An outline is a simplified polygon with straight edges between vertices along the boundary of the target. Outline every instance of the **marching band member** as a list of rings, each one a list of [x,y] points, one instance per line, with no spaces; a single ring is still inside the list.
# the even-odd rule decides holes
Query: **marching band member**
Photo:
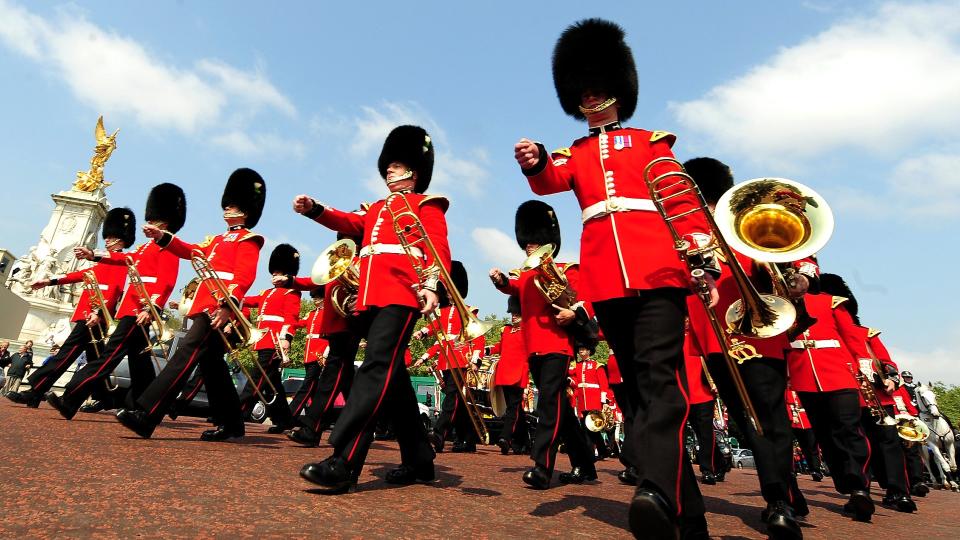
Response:
[[[265,378],[269,377],[272,387],[282,394],[265,406],[272,425],[267,431],[272,434],[282,433],[293,426],[293,417],[282,386],[281,371],[285,364],[293,338],[294,329],[300,310],[300,292],[289,287],[292,277],[299,273],[300,257],[298,250],[288,244],[280,244],[272,251],[268,265],[268,272],[279,280],[273,288],[263,291],[260,295],[244,297],[242,304],[245,310],[258,309],[257,327],[262,333],[262,337],[254,346],[261,369],[255,370],[254,381],[248,380],[240,393],[241,409],[245,416],[261,394],[269,392]]]
[[[613,394],[606,377],[606,372],[600,368],[599,364],[591,358],[596,351],[595,343],[575,343],[576,354],[575,363],[571,365],[568,371],[572,393],[572,404],[588,439],[594,448],[599,459],[606,459],[609,455],[609,450],[601,432],[594,432],[587,429],[586,424],[587,415],[591,412],[601,412],[604,407],[613,407]]]
[[[652,538],[673,537],[679,524],[687,535],[707,536],[704,504],[682,443],[688,408],[680,371],[683,360],[683,320],[690,283],[689,271],[677,256],[672,239],[652,201],[642,172],[656,158],[670,156],[675,135],[621,127],[620,122],[633,115],[637,98],[637,75],[631,51],[624,41],[623,29],[605,20],[589,19],[569,27],[560,37],[553,54],[554,81],[563,111],[589,125],[589,135],[550,155],[542,144],[523,139],[515,145],[515,156],[534,193],[541,196],[573,189],[582,209],[584,224],[581,245],[582,284],[581,298],[593,303],[601,329],[614,350],[630,392],[629,399],[620,403],[634,414],[624,460],[636,467],[638,486],[628,511],[632,532]],[[681,235],[698,247],[707,244],[708,226],[703,218],[693,215],[675,222]],[[695,207],[697,200],[691,193],[673,197],[664,203],[672,215]],[[707,288],[714,289],[711,277],[704,277]],[[650,171],[660,175],[668,165]]]
[[[35,290],[49,286],[57,286],[83,282],[85,273],[92,271],[99,285],[101,294],[107,306],[98,306],[90,291],[84,288],[79,298],[71,320],[74,327],[53,359],[34,371],[27,379],[32,389],[22,392],[10,392],[6,397],[12,401],[36,408],[57,381],[84,351],[88,360],[97,357],[96,344],[107,330],[104,318],[104,309],[111,314],[115,312],[127,275],[125,267],[98,263],[89,268],[75,271],[62,276],[39,280],[30,286]],[[129,208],[116,208],[109,211],[104,220],[101,234],[108,252],[120,252],[134,244],[136,233],[135,216]]]
[[[745,417],[744,407],[723,355],[723,350],[702,303],[697,297],[687,297],[691,333],[698,342],[698,348],[706,353],[705,366],[712,377],[720,398],[731,412],[730,416],[739,426],[754,454],[762,495],[767,505],[761,516],[770,534],[780,538],[802,538],[802,532],[794,516],[808,514],[807,505],[793,474],[793,435],[784,400],[787,376],[784,350],[788,343],[785,334],[763,339],[740,336],[736,338],[753,347],[759,356],[739,363],[737,367],[764,435],[759,436]],[[722,195],[733,186],[733,174],[727,165],[713,158],[701,157],[685,161],[684,168],[697,184],[711,212]],[[720,261],[725,270],[717,282],[719,301],[714,311],[721,320],[731,304],[742,298],[734,273],[725,269],[729,261]],[[748,279],[769,279],[768,274],[756,266],[753,260],[731,248]],[[809,287],[809,277],[798,278],[798,295]]]
[[[860,326],[857,301],[849,287],[840,276],[833,274],[821,274],[820,283],[821,291],[834,296],[847,298],[846,306],[851,318],[856,325],[857,340],[850,346],[856,361],[852,368],[860,371],[873,388],[873,392],[883,410],[877,412],[892,416],[894,403],[892,395],[898,386],[899,370],[878,338],[879,331]],[[866,403],[861,395],[861,423],[870,443],[870,467],[880,486],[887,490],[881,504],[901,512],[914,512],[917,508],[909,493],[910,489],[906,475],[906,461],[896,426],[881,423],[879,418],[872,416],[871,403]],[[874,357],[885,373],[877,373],[874,367]]]
[[[401,465],[387,473],[386,482],[403,485],[434,480],[434,453],[418,414],[417,401],[403,357],[417,318],[433,312],[438,306],[438,276],[432,272],[435,265],[450,266],[445,212],[449,204],[445,198],[424,194],[431,180],[434,157],[433,143],[425,130],[416,126],[399,126],[387,136],[377,166],[391,194],[371,205],[364,215],[339,211],[302,194],[294,199],[294,210],[333,230],[364,238],[360,256],[360,285],[356,303],[359,333],[367,339],[365,358],[354,379],[353,389],[330,437],[335,452],[323,462],[306,464],[299,472],[303,478],[327,488],[330,493],[347,492],[360,475],[378,418],[385,415],[392,421],[401,451]],[[411,246],[408,252],[401,243],[410,239],[398,237],[393,216],[409,210],[419,220],[440,260],[433,260],[433,250]],[[419,276],[415,265],[422,263],[427,275]]]
[[[457,386],[451,370],[457,369],[460,373],[459,379],[465,381],[466,369],[475,369],[467,364],[477,358],[466,358],[474,355],[474,348],[456,345],[462,331],[462,320],[456,309],[445,297],[439,310],[438,320],[447,339],[448,344],[437,343],[428,350],[418,364],[423,362],[425,358],[437,357],[435,369],[441,373],[443,397],[440,414],[429,437],[435,451],[441,453],[451,430],[456,429],[457,441],[450,450],[457,453],[475,452],[478,438],[468,416],[464,399]],[[465,269],[460,261],[451,261],[451,277],[460,295],[465,299],[468,291],[468,277]],[[430,325],[426,325],[413,335],[421,340],[434,333]],[[482,348],[476,350],[477,356]]]
[[[701,483],[714,486],[718,481],[724,481],[725,469],[717,442],[714,421],[716,402],[715,392],[706,379],[704,369],[704,360],[699,348],[688,328],[685,334],[685,369],[690,407],[690,424],[696,434],[698,443],[697,461],[701,475]]]
[[[802,406],[796,393],[788,384],[785,396],[785,400],[791,422],[792,432],[807,463],[814,481],[819,482],[823,480],[823,469],[818,444],[805,410]]]
[[[117,252],[93,251],[84,247],[74,248],[77,258],[113,265],[127,270],[127,261],[131,258],[149,298],[141,298],[133,285],[128,283],[117,312],[117,326],[99,357],[89,357],[88,362],[74,374],[61,396],[49,393],[46,400],[69,421],[90,395],[97,390],[126,356],[131,380],[128,402],[132,405],[156,376],[151,356],[153,345],[147,340],[152,319],[148,302],[160,314],[176,284],[180,260],[168,251],[162,249],[151,239],[127,255]],[[186,216],[186,202],[183,190],[170,182],[154,186],[148,196],[144,217],[147,223],[174,234],[183,226]]]
[[[537,407],[538,422],[531,453],[535,466],[523,474],[523,481],[535,489],[549,489],[559,443],[563,441],[572,466],[572,472],[560,474],[561,483],[580,483],[597,480],[594,458],[579,422],[566,396],[569,364],[574,354],[571,330],[590,318],[582,301],[571,299],[569,307],[563,307],[547,300],[537,287],[538,269],[534,268],[507,277],[497,268],[490,270],[491,280],[502,293],[519,296],[523,317],[521,325],[525,351],[528,355],[529,368],[539,392]],[[515,230],[518,243],[528,256],[543,245],[550,244],[554,246],[553,257],[558,253],[561,239],[559,225],[553,208],[540,201],[533,200],[521,204],[517,211]],[[579,270],[576,264],[558,264],[558,268],[566,277],[569,289],[576,291],[578,287]]]
[[[233,172],[227,180],[221,201],[227,231],[198,244],[187,243],[169,232],[148,224],[143,227],[145,235],[181,259],[191,259],[200,251],[227,289],[229,298],[220,298],[211,291],[213,277],[206,279],[199,288],[186,317],[191,320],[189,329],[165,367],[135,403],[138,408],[118,410],[117,418],[120,423],[143,438],[149,438],[184,386],[194,365],[199,367],[210,405],[211,415],[219,423],[216,429],[204,431],[200,440],[221,441],[245,436],[245,429],[238,395],[224,356],[226,347],[220,332],[235,319],[234,309],[239,310],[243,296],[255,280],[257,262],[264,238],[250,230],[260,219],[266,196],[265,180],[255,171],[242,167]]]
[[[330,350],[329,342],[323,338],[320,332],[324,309],[324,286],[316,286],[309,291],[309,295],[313,301],[314,308],[301,318],[296,327],[305,329],[304,359],[305,375],[301,385],[290,404],[292,418],[296,419],[305,408],[317,389],[318,382]]]
[[[529,450],[529,430],[525,412],[522,406],[524,391],[529,382],[529,370],[522,332],[522,318],[520,302],[518,296],[509,296],[506,309],[511,316],[510,322],[503,327],[499,342],[488,349],[490,355],[500,355],[494,375],[493,385],[502,389],[506,406],[502,419],[503,426],[496,443],[500,447],[502,455],[507,455],[511,449],[517,454],[526,454]]]
[[[923,472],[923,464],[921,454],[922,444],[911,444],[904,441],[904,452],[907,462],[907,475],[911,489],[911,495],[920,497],[924,497],[930,492],[924,481]],[[913,405],[904,383],[893,394],[894,408],[894,416],[905,414],[919,419],[919,412]],[[902,372],[901,377],[906,373],[910,372]]]

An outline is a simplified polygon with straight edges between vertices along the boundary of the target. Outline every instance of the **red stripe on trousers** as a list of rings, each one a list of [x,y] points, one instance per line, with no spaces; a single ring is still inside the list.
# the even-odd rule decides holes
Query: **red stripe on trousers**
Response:
[[[118,351],[122,350],[124,344],[136,328],[136,323],[130,329],[118,346],[114,348],[112,354],[104,360],[101,366],[94,374],[80,382],[74,389],[74,393],[91,380],[97,378],[104,369],[117,354]]]

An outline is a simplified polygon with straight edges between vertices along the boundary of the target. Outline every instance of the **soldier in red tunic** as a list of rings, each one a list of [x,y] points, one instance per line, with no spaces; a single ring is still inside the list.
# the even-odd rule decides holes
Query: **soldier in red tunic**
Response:
[[[6,397],[12,401],[36,408],[57,381],[84,351],[88,359],[97,357],[92,337],[98,338],[104,335],[106,327],[102,313],[105,308],[110,314],[115,313],[127,275],[125,267],[97,263],[90,268],[79,270],[60,276],[34,282],[31,286],[34,290],[49,286],[57,286],[82,282],[86,272],[93,272],[99,284],[101,294],[106,306],[99,306],[87,288],[82,291],[71,319],[75,326],[53,359],[34,371],[27,379],[32,389],[22,392],[10,392]],[[109,211],[104,219],[102,234],[107,252],[120,252],[135,243],[135,216],[129,208],[116,208]],[[98,346],[104,347],[101,341]]]
[[[416,396],[404,363],[404,355],[417,318],[435,310],[439,304],[437,264],[449,270],[450,260],[445,213],[449,203],[445,198],[424,194],[431,180],[434,158],[433,144],[425,130],[416,126],[400,126],[389,133],[378,161],[378,168],[391,193],[387,198],[376,202],[362,215],[337,210],[304,195],[294,198],[294,210],[335,231],[364,238],[360,254],[360,282],[356,307],[359,312],[357,323],[358,333],[367,339],[365,358],[357,373],[350,396],[329,439],[335,452],[325,461],[305,465],[300,473],[303,478],[325,487],[329,493],[342,493],[349,490],[360,474],[378,420],[385,415],[395,428],[401,454],[401,465],[387,473],[386,482],[403,485],[434,480],[434,454],[419,416]],[[407,211],[416,215],[435,250],[412,246],[408,254],[402,246],[395,227],[394,216]],[[420,240],[418,233],[411,230],[409,240]],[[422,264],[420,276],[414,266]]]
[[[785,399],[793,433],[800,450],[805,458],[813,480],[819,483],[823,478],[823,469],[818,444],[805,410],[800,402],[796,392],[788,386],[785,395]]]
[[[686,375],[690,405],[690,424],[696,434],[698,443],[697,461],[700,471],[702,484],[713,485],[723,480],[726,471],[717,442],[714,421],[716,402],[715,390],[708,383],[704,369],[704,359],[699,347],[688,328],[686,333],[684,346]]]
[[[573,469],[559,476],[561,483],[580,483],[596,480],[595,458],[566,394],[568,386],[568,367],[573,357],[574,334],[583,334],[579,331],[590,317],[582,301],[567,296],[568,302],[548,301],[537,285],[542,278],[537,267],[516,274],[512,272],[509,278],[498,269],[490,270],[491,280],[502,293],[519,296],[523,318],[521,324],[524,345],[534,382],[538,389],[537,414],[538,421],[531,453],[535,466],[523,474],[523,481],[535,489],[549,489],[559,443],[563,441]],[[517,208],[515,230],[518,243],[529,255],[542,246],[550,244],[554,246],[553,257],[558,253],[561,239],[559,225],[553,208],[540,201],[527,201]],[[569,287],[565,293],[576,292],[579,284],[579,270],[576,264],[555,263],[558,269],[566,278]]]
[[[152,240],[143,244],[128,255],[112,252],[93,251],[86,248],[75,248],[75,254],[80,258],[114,265],[126,270],[128,259],[132,261],[150,298],[141,298],[132,285],[128,284],[117,312],[117,326],[99,357],[90,359],[72,378],[65,388],[63,395],[48,394],[47,400],[66,419],[71,419],[85,401],[107,378],[126,356],[132,381],[127,402],[133,403],[156,377],[146,332],[150,332],[151,315],[148,303],[153,305],[157,313],[161,313],[176,283],[180,260],[171,253],[162,249]],[[145,211],[145,221],[161,229],[175,233],[183,226],[186,216],[186,201],[182,189],[174,184],[165,183],[154,187],[149,194]]]
[[[309,290],[309,295],[313,301],[314,308],[302,317],[295,326],[305,330],[304,358],[305,375],[302,383],[290,404],[291,414],[295,420],[307,406],[317,389],[318,382],[330,350],[329,342],[321,336],[320,331],[324,306],[325,286],[319,286]]]
[[[250,230],[260,219],[266,196],[266,183],[259,174],[251,169],[242,168],[233,172],[228,179],[221,199],[222,215],[229,230],[197,245],[185,242],[170,232],[149,224],[143,227],[144,233],[162,248],[183,259],[190,259],[201,252],[225,286],[230,297],[220,298],[211,291],[212,277],[200,285],[186,317],[192,321],[189,329],[165,367],[137,401],[135,409],[122,409],[116,414],[119,422],[145,439],[149,438],[186,384],[191,371],[195,366],[199,367],[210,404],[211,414],[219,423],[218,428],[202,432],[201,441],[220,441],[244,436],[245,431],[238,394],[225,359],[225,343],[219,332],[235,318],[227,303],[239,310],[243,296],[254,281],[263,237]]]
[[[573,189],[583,212],[580,262],[586,279],[581,283],[581,298],[594,304],[601,329],[614,350],[631,394],[620,405],[634,414],[623,459],[637,468],[638,485],[628,513],[632,531],[652,538],[673,537],[679,524],[686,534],[707,535],[704,504],[682,442],[688,409],[682,377],[684,300],[689,291],[690,275],[685,263],[678,258],[671,235],[656,209],[642,174],[653,159],[672,156],[673,134],[621,127],[620,121],[630,118],[637,104],[637,75],[631,51],[625,42],[623,30],[609,21],[590,19],[573,25],[562,34],[553,53],[554,82],[564,112],[589,124],[589,135],[550,155],[542,144],[523,139],[515,145],[515,156],[533,191],[541,196]],[[673,222],[690,245],[704,245],[709,240],[708,227],[703,217],[694,214]],[[698,203],[692,192],[665,200],[666,209],[673,215],[691,209]],[[659,176],[670,168],[666,165],[650,170]],[[715,290],[708,275],[707,287]]]
[[[613,408],[613,394],[606,377],[606,373],[597,362],[590,357],[597,351],[594,343],[575,343],[577,354],[574,364],[569,367],[569,375],[574,409],[594,450],[599,459],[606,459],[609,455],[609,450],[601,432],[590,431],[585,424],[588,413],[602,413],[604,407]]]
[[[515,454],[526,454],[529,450],[529,430],[525,412],[522,406],[524,391],[529,382],[529,370],[521,327],[522,317],[519,297],[509,296],[506,310],[511,314],[511,323],[504,325],[499,342],[487,350],[490,355],[499,355],[494,376],[493,385],[502,390],[506,407],[502,418],[503,426],[496,443],[500,447],[502,455],[507,455],[512,449]]]
[[[258,295],[244,297],[242,305],[248,315],[253,308],[257,309],[257,327],[262,333],[261,339],[254,345],[260,369],[253,370],[253,381],[247,381],[240,393],[241,409],[245,416],[261,395],[271,400],[273,388],[281,394],[265,407],[272,424],[267,433],[277,434],[293,428],[293,417],[282,386],[281,372],[288,355],[300,309],[300,292],[290,288],[290,281],[299,271],[300,253],[290,244],[279,244],[270,255],[268,270],[271,276],[280,278],[273,288],[263,291]],[[265,381],[264,373],[269,377],[270,386]]]

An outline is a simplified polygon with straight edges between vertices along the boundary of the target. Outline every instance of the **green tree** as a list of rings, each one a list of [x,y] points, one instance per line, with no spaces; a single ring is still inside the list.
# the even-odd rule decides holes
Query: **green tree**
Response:
[[[942,413],[948,417],[952,423],[956,426],[956,422],[960,420],[960,386],[954,385],[947,386],[945,383],[939,381],[931,384],[933,390],[937,397],[937,403]]]

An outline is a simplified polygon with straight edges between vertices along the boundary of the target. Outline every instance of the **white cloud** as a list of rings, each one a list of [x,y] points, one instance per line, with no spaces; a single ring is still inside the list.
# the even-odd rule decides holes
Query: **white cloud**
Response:
[[[908,351],[891,346],[890,351],[892,356],[896,361],[901,371],[906,370],[911,371],[916,380],[927,382],[941,381],[949,385],[960,385],[960,364],[957,360],[956,352],[942,348],[937,348],[926,352]]]
[[[291,139],[286,139],[274,134],[256,134],[252,136],[242,131],[235,130],[221,134],[212,136],[210,140],[213,145],[223,148],[238,155],[249,156],[257,156],[288,157],[303,158],[306,154],[306,147],[302,142]]]
[[[135,39],[106,30],[86,20],[82,13],[61,11],[58,16],[47,20],[5,0],[0,0],[0,43],[52,70],[66,83],[78,100],[105,114],[130,114],[145,127],[169,129],[190,133],[217,125],[227,113],[237,116],[249,116],[259,108],[268,107],[292,116],[296,111],[288,99],[270,83],[260,70],[249,73],[213,59],[200,59],[193,68],[177,67],[164,61]]]
[[[733,80],[715,87],[698,100],[670,105],[686,130],[704,135],[717,150],[742,155],[763,164],[787,167],[808,157],[844,148],[860,148],[883,153],[929,137],[953,136],[960,118],[960,4],[951,1],[930,3],[886,3],[870,15],[847,19],[802,43],[783,49],[766,63]]]
[[[479,249],[479,253],[484,259],[505,272],[510,269],[516,268],[525,258],[524,253],[517,244],[514,238],[495,228],[478,227],[472,230],[471,237]]]

